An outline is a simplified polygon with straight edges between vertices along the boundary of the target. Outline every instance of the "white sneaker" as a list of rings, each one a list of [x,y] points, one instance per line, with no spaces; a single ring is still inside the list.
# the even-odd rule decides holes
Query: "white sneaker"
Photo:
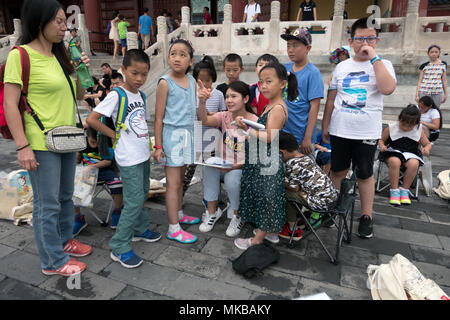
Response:
[[[268,234],[265,237],[265,239],[272,243],[276,244],[280,242],[278,235],[274,235]],[[256,235],[258,229],[254,229],[253,232],[254,235]]]
[[[230,203],[228,203],[227,216],[228,219],[232,219],[234,215],[234,211],[231,206]]]
[[[244,224],[242,221],[242,219],[233,214],[233,216],[228,227],[226,231],[226,235],[230,237],[234,237],[238,235],[239,235],[240,232],[242,227]]]
[[[217,208],[215,213],[211,215],[210,215],[208,211],[205,212],[205,216],[203,220],[203,221],[199,227],[199,230],[202,232],[208,232],[212,230],[214,226],[215,223],[219,220],[222,215],[222,210],[219,208]]]

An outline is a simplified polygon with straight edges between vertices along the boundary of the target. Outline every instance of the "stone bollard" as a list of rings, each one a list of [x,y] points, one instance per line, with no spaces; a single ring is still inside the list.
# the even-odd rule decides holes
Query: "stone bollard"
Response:
[[[138,41],[137,33],[135,32],[127,32],[127,50],[133,49],[137,49],[139,48]]]

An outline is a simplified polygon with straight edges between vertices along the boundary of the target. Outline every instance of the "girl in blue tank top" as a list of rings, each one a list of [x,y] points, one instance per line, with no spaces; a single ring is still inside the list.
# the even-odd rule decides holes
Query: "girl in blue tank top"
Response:
[[[171,71],[166,75],[160,78],[156,92],[155,131],[155,150],[154,158],[160,163],[162,150],[166,156],[165,172],[167,184],[166,193],[166,205],[169,223],[169,229],[166,235],[168,239],[174,240],[184,243],[192,243],[198,240],[196,236],[184,231],[179,223],[190,224],[200,223],[200,218],[191,217],[184,214],[182,209],[183,195],[183,179],[185,174],[186,166],[194,162],[194,146],[193,141],[194,123],[197,118],[196,109],[196,84],[194,78],[188,73],[194,61],[193,56],[193,48],[189,42],[179,38],[170,45],[168,61]]]

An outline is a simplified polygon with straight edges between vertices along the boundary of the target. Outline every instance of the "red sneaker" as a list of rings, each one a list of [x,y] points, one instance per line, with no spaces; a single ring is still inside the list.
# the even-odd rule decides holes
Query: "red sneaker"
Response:
[[[88,245],[82,243],[75,239],[73,239],[68,242],[64,248],[64,252],[71,256],[80,257],[86,256],[90,254],[92,251],[92,247]]]
[[[291,237],[292,231],[291,231],[288,223],[286,223],[283,227],[282,231],[279,234],[280,237],[286,239],[290,239]],[[301,239],[303,235],[303,230],[297,228],[296,232],[295,230],[292,240],[297,241]]]
[[[86,266],[84,263],[71,258],[65,265],[60,268],[56,270],[44,270],[43,268],[42,272],[46,275],[52,275],[73,276],[79,274],[85,270]]]

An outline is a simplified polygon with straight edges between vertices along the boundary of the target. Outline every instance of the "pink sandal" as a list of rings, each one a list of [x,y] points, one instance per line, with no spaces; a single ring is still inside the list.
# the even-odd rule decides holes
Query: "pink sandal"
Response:
[[[179,223],[191,225],[199,223],[201,220],[200,218],[184,215],[184,217],[183,218],[179,220]]]
[[[197,236],[191,234],[181,229],[177,232],[173,233],[167,232],[166,237],[171,240],[175,240],[181,243],[185,244],[189,244],[194,242],[197,240]]]

